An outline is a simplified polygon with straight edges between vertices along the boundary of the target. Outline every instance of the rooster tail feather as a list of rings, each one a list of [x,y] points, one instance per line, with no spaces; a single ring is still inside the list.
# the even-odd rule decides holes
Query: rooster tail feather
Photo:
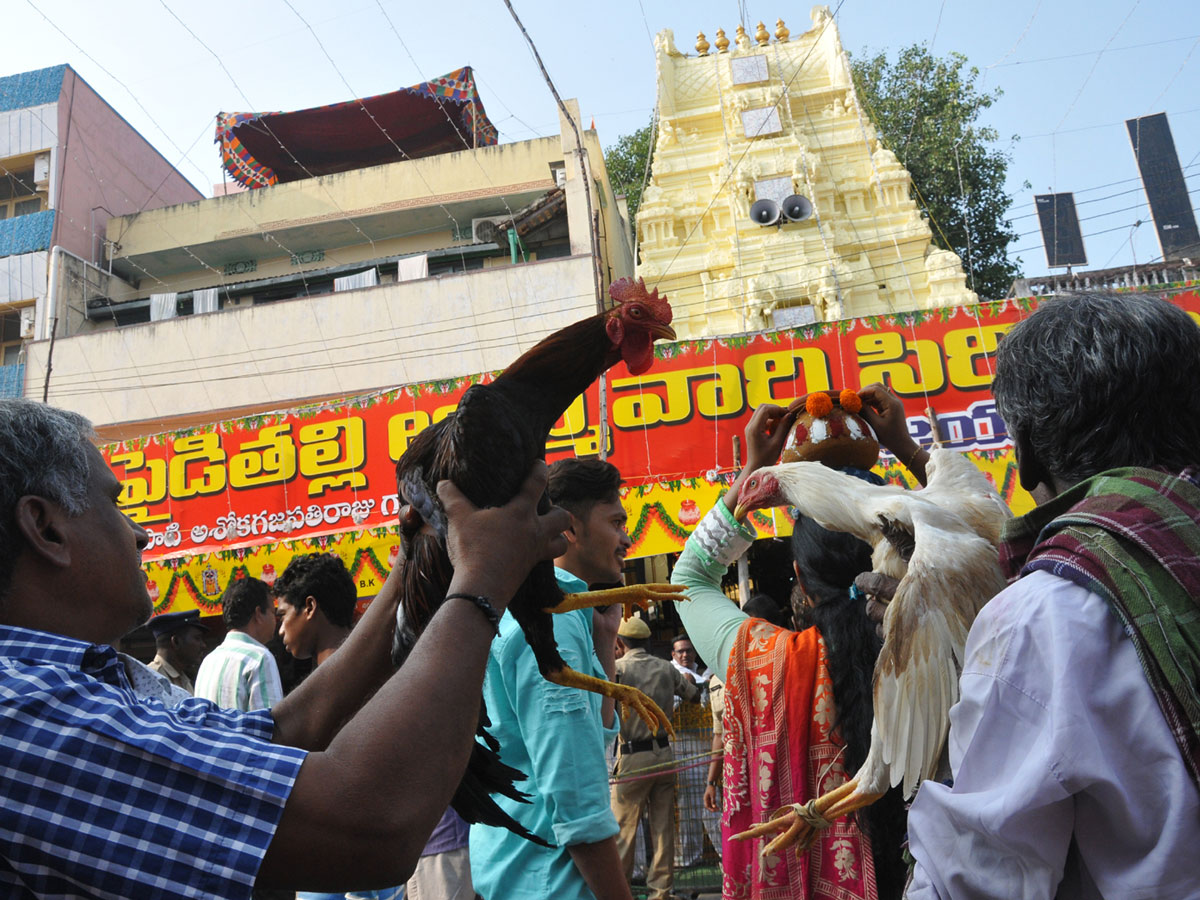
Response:
[[[465,821],[503,828],[535,844],[548,848],[555,846],[529,831],[497,804],[491,795],[496,792],[519,802],[529,803],[529,795],[516,788],[515,783],[526,779],[525,774],[503,763],[496,752],[484,744],[475,741],[466,772],[451,801],[451,805]],[[487,739],[491,737],[481,728],[479,734]]]

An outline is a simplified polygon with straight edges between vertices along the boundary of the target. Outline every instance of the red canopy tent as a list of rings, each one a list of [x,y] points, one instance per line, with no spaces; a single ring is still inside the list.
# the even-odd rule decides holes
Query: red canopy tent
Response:
[[[472,69],[467,66],[436,79],[390,93],[300,111],[257,113],[218,113],[215,142],[221,146],[223,166],[234,179],[249,189],[409,159],[497,144],[497,130],[488,119],[476,89]]]

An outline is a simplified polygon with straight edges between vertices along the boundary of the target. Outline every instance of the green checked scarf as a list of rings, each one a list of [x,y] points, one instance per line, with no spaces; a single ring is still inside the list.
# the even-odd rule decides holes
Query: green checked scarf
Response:
[[[1004,532],[1000,563],[1011,581],[1034,570],[1043,570],[1071,581],[1104,598],[1125,628],[1194,782],[1200,787],[1200,469],[1192,467],[1177,475],[1141,468],[1114,469],[1087,479],[1027,515],[1009,521]]]

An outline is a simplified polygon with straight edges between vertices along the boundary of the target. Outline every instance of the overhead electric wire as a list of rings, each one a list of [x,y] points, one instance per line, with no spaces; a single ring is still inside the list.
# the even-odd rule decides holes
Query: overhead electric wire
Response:
[[[991,68],[997,67],[1002,64],[1004,60],[1011,56],[1026,37],[1041,7],[1042,0],[1037,0],[1033,11],[1017,39],[1007,52],[990,65],[985,67],[984,71]]]
[[[673,280],[678,277],[678,278],[689,277],[687,276],[673,276],[669,275],[667,271],[664,271],[662,280],[664,281],[667,280]],[[733,167],[731,171],[731,175],[732,175],[732,171],[736,171],[738,167],[744,159],[745,158],[745,154],[744,152],[742,156],[738,161],[738,165],[736,165]],[[691,231],[690,230],[685,240],[685,244],[687,240],[691,238],[692,234],[694,234],[696,227],[694,226]],[[670,264],[669,262],[667,268],[669,270],[671,264],[675,262],[675,261],[678,257],[678,253],[677,251],[675,258],[672,259]],[[1104,215],[1112,215],[1117,213],[1115,212],[1111,213],[1106,213],[1099,215],[1101,216],[1089,217],[1092,218],[1098,218],[1103,216]],[[725,185],[722,185],[722,187],[718,189],[717,193],[715,194],[714,195],[714,199],[715,201],[715,197],[720,194],[721,190],[723,190]],[[1082,201],[1085,202],[1098,202],[1098,200],[1108,199],[1109,198],[1097,198],[1099,199],[1096,201]],[[1023,61],[1018,61],[1018,62],[1006,64],[1009,65],[1014,65],[1019,64]],[[701,214],[701,220],[703,220],[704,215],[708,214],[707,213],[707,208],[704,213]],[[1124,48],[1112,48],[1113,53],[1114,52],[1117,50],[1122,49],[1126,49]],[[1022,250],[1018,250],[1016,251],[1011,251],[1014,253],[1025,252]],[[779,270],[781,271],[785,270],[787,268],[792,268],[790,267],[784,267]],[[1096,190],[1101,188],[1098,187],[1096,188],[1092,188],[1092,190]],[[712,203],[712,202],[710,202],[709,206],[711,209]],[[1098,232],[1095,234],[1106,233],[1104,232]],[[729,179],[727,177],[726,182],[727,184]],[[839,4],[839,9],[840,11],[841,4]],[[449,331],[455,329],[446,329]],[[777,101],[776,107],[778,107],[778,103]],[[802,60],[801,66],[803,65],[803,61]],[[806,55],[805,60],[807,60],[807,56]],[[1068,115],[1070,111],[1071,110],[1068,110]],[[587,296],[585,295],[578,295],[581,296]],[[30,3],[31,6],[34,4]],[[1137,180],[1135,179],[1129,179],[1132,180]],[[1112,230],[1117,230],[1115,229],[1109,229]],[[389,25],[390,23],[390,18],[389,20]],[[697,225],[697,227],[699,223],[698,221]],[[37,11],[40,13],[40,10]],[[1117,195],[1112,195],[1115,196],[1119,196]],[[1133,208],[1137,208],[1135,207],[1130,207]],[[1035,9],[1035,13],[1036,15],[1036,11]],[[394,31],[394,27],[393,25],[393,29]],[[311,28],[310,26],[310,30],[311,32]],[[343,76],[343,80],[344,82],[344,78]],[[1085,80],[1085,84],[1086,86],[1086,82]],[[1124,193],[1128,193],[1130,192],[1126,192]],[[1123,226],[1121,227],[1125,227],[1127,226]],[[1037,232],[1033,232],[1031,233],[1035,233]],[[839,259],[841,258],[839,255]],[[742,277],[744,276],[740,276],[738,277]],[[270,374],[274,374],[276,373],[272,373]],[[35,9],[37,8],[35,7],[34,7]],[[74,43],[73,40],[72,43]],[[125,89],[128,90],[128,88]],[[523,123],[521,124],[526,124],[524,123]],[[1200,154],[1197,155],[1200,156]],[[281,245],[280,245],[281,247],[283,246]],[[136,264],[137,263],[133,264],[136,265]],[[744,277],[749,277],[747,276],[746,276]],[[44,18],[44,13],[43,16]],[[811,54],[811,49],[810,52]],[[223,63],[222,66],[223,68]],[[336,64],[335,67],[336,69]],[[1081,90],[1082,92],[1082,87]],[[461,133],[460,136],[461,138]],[[190,152],[190,147],[189,150]]]
[[[1116,47],[1106,47],[1099,50],[1089,50],[1076,53],[1022,60],[1005,63],[995,63],[985,68],[999,68],[1012,66],[1033,64],[1091,56],[1095,54],[1112,53],[1190,40],[1197,39],[1200,35],[1189,35],[1175,38]]]
[[[178,151],[179,147],[165,130],[158,123],[134,93],[119,79],[90,55],[72,38],[64,31],[31,0],[26,0],[27,4],[31,7],[83,55],[130,95],[139,108],[144,112],[151,123],[172,145]],[[203,175],[206,175],[193,161],[192,166]]]

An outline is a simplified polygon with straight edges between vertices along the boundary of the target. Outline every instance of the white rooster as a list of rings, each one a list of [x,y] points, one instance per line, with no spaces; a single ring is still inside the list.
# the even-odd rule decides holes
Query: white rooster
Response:
[[[875,485],[811,461],[762,468],[747,479],[740,491],[736,515],[740,520],[749,510],[789,505],[827,529],[853,534],[873,546],[872,570],[900,580],[883,621],[884,641],[874,672],[872,737],[867,758],[852,780],[803,806],[785,807],[775,818],[735,837],[745,839],[782,832],[763,849],[764,856],[795,843],[799,853],[833,820],[872,804],[890,787],[902,783],[905,799],[913,796],[923,779],[934,777],[949,729],[948,712],[959,696],[958,682],[968,631],[980,608],[1006,585],[998,565],[997,547],[1001,526],[1011,513],[983,473],[960,453],[935,448],[926,467],[928,486],[918,491]]]

